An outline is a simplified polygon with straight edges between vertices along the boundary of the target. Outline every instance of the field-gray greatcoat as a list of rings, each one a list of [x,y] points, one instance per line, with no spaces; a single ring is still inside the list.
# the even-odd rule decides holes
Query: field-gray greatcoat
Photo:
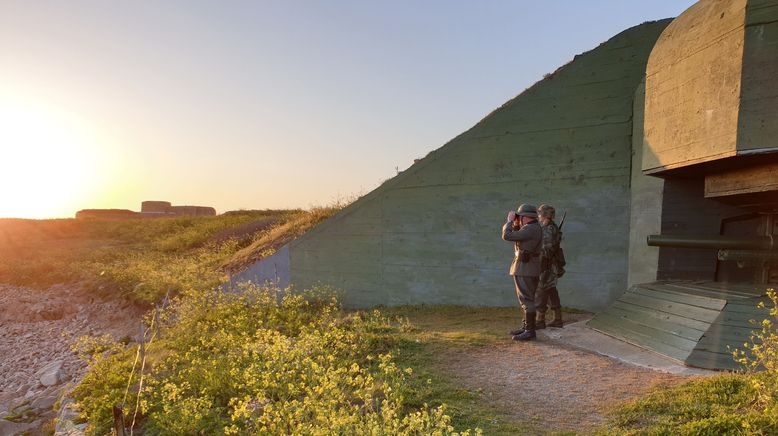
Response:
[[[540,225],[536,220],[518,229],[514,229],[512,222],[508,222],[503,226],[502,233],[502,239],[506,241],[511,241],[515,242],[515,255],[509,271],[509,275],[518,276],[522,276],[539,277],[541,270],[540,259],[539,255],[542,241],[542,229]],[[524,263],[520,261],[520,257],[523,250],[528,250],[532,253],[529,262]]]
[[[539,252],[542,241],[542,229],[537,221],[533,221],[518,229],[514,229],[513,222],[508,221],[502,228],[502,240],[514,241],[515,255],[508,274],[513,276],[520,304],[525,311],[534,313],[536,309],[535,302],[535,294],[541,270]],[[522,253],[529,251],[529,262],[521,262]]]

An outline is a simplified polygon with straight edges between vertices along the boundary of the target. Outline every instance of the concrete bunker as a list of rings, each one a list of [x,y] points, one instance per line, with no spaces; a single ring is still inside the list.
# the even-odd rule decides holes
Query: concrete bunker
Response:
[[[644,174],[636,177],[644,203],[632,202],[632,217],[648,219],[651,223],[633,229],[634,258],[631,263],[642,275],[629,290],[588,324],[596,329],[670,356],[692,366],[733,370],[736,366],[729,351],[748,341],[754,325],[748,320],[760,320],[766,313],[757,311],[757,302],[764,301],[765,289],[778,283],[778,245],[774,244],[778,211],[778,97],[775,85],[778,69],[778,1],[705,1],[698,2],[667,26],[653,50],[646,69],[641,157],[637,168]],[[640,244],[647,239],[649,247]]]
[[[627,30],[572,61],[505,104],[465,132],[264,261],[233,278],[280,281],[302,287],[322,282],[343,290],[343,303],[352,307],[416,304],[507,306],[517,304],[506,273],[513,249],[498,237],[503,215],[519,202],[548,203],[567,213],[564,245],[569,268],[559,287],[564,305],[597,312],[591,327],[694,366],[729,369],[735,365],[725,347],[741,344],[752,330],[746,320],[759,317],[756,307],[766,287],[778,281],[775,248],[717,250],[716,240],[773,238],[778,205],[778,87],[774,86],[778,71],[778,0],[737,1],[701,0],[676,19],[645,23]],[[712,240],[707,246],[683,249],[677,241],[691,237]],[[662,235],[660,247],[646,245],[648,235]]]
[[[119,219],[142,218],[177,217],[186,216],[216,216],[216,211],[213,207],[201,206],[173,206],[170,202],[164,201],[143,201],[141,205],[141,212],[136,212],[124,209],[86,209],[78,211],[75,217],[78,219]]]

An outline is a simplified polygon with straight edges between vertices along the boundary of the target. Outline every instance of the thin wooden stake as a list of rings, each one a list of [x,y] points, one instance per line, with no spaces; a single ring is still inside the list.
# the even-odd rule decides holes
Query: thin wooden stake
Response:
[[[140,327],[140,358],[142,362],[145,355],[145,327],[142,321],[141,320]]]
[[[156,307],[154,320],[155,326],[155,333],[157,338],[160,338],[161,334],[160,329],[160,307],[158,304]]]
[[[126,436],[125,429],[124,420],[124,416],[122,408],[118,405],[113,406],[113,413],[114,429],[116,436]]]

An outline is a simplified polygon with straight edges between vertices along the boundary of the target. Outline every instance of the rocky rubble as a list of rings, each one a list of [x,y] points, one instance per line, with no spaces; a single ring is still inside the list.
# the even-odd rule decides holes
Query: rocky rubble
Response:
[[[62,399],[64,394],[78,382],[85,373],[85,364],[71,350],[71,344],[80,336],[110,334],[118,339],[136,332],[142,309],[125,302],[92,296],[77,286],[56,285],[46,290],[39,290],[0,284],[0,378],[0,435],[8,435],[40,432],[42,427],[50,425],[55,415],[54,406]],[[71,424],[67,430],[63,429],[58,434],[78,434],[81,429]],[[72,413],[72,404],[66,408]]]

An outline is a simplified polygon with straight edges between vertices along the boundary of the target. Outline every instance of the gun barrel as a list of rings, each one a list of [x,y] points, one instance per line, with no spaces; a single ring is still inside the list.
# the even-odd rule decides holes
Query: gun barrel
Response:
[[[668,235],[649,235],[646,243],[650,246],[683,248],[704,249],[760,250],[771,250],[778,249],[773,242],[773,238],[768,236],[762,237],[753,237],[749,238],[722,236],[704,237],[683,236]]]

